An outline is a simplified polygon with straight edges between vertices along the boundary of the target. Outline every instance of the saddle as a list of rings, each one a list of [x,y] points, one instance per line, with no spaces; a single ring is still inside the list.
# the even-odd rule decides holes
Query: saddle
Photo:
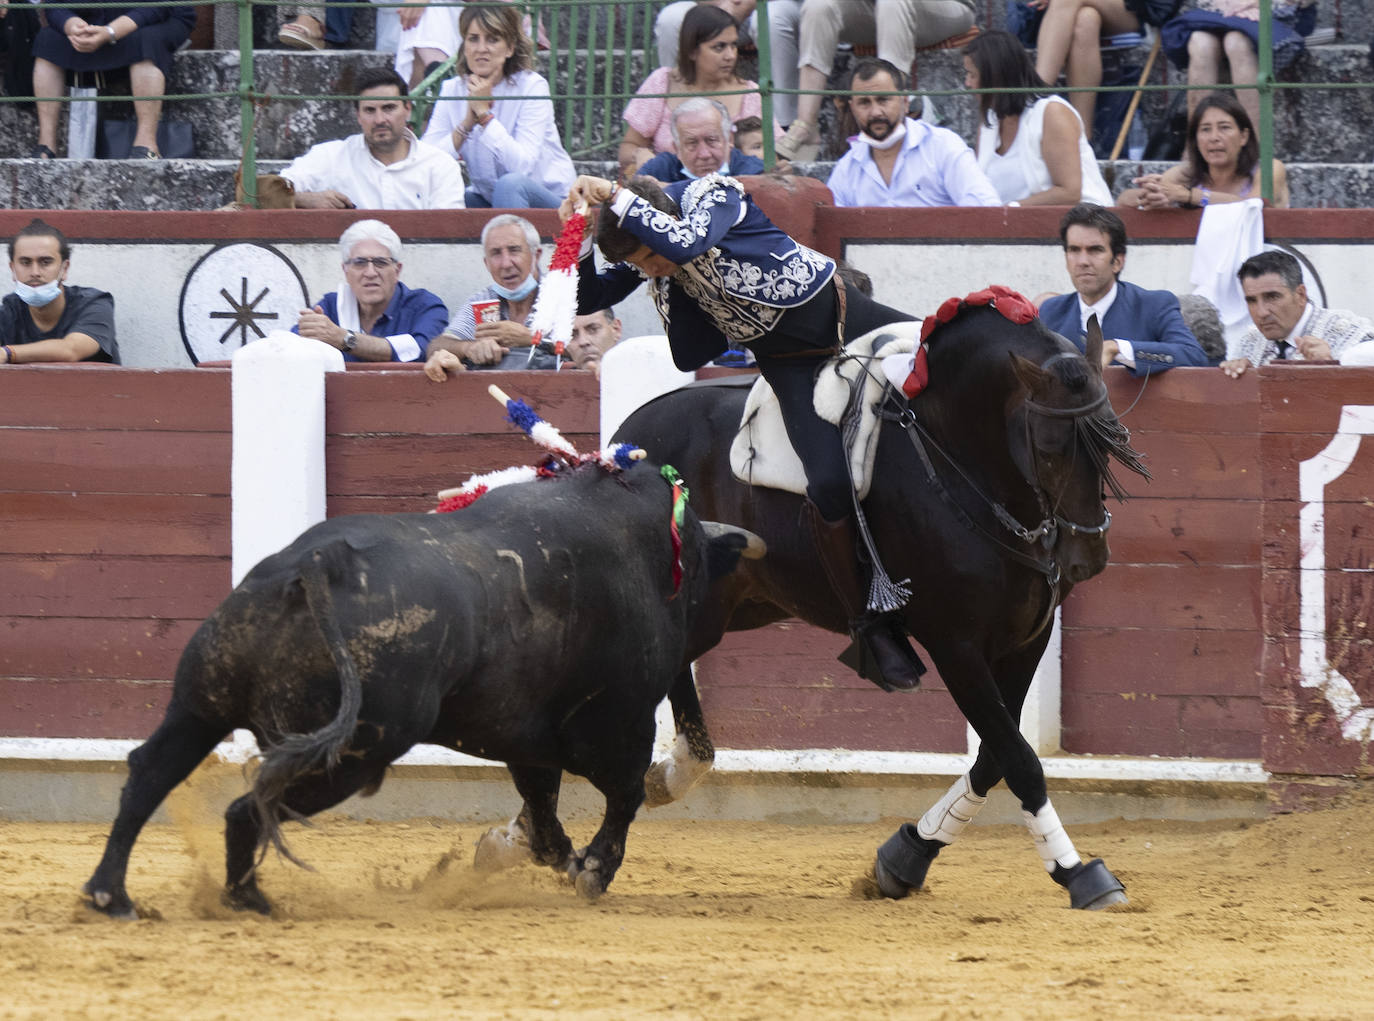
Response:
[[[921,322],[899,322],[880,328],[851,341],[818,371],[813,406],[820,417],[839,426],[846,442],[851,476],[859,500],[866,498],[870,486],[880,424],[874,410],[888,385],[900,388],[901,378],[890,380],[879,363],[897,355],[902,378],[920,341]],[[752,387],[730,453],[732,472],[741,482],[805,495],[807,476],[787,434],[776,396],[766,380],[760,376]],[[851,422],[844,421],[851,406],[856,414]]]

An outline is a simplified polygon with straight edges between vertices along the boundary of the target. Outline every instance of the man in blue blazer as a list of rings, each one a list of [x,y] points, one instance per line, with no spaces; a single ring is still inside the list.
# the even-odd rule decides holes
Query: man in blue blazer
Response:
[[[1112,210],[1086,202],[1071,208],[1060,223],[1060,236],[1075,292],[1047,299],[1040,305],[1040,317],[1046,326],[1084,348],[1084,330],[1089,315],[1097,313],[1104,337],[1103,365],[1126,365],[1135,376],[1147,375],[1181,365],[1204,366],[1210,364],[1200,344],[1183,320],[1176,295],[1167,290],[1147,290],[1118,279],[1125,262],[1126,234],[1123,222]]]

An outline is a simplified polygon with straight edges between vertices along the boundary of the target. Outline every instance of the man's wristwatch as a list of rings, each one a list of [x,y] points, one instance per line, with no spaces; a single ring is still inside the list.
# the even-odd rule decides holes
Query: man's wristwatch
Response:
[[[112,25],[107,25],[105,26],[110,36],[112,44],[117,43],[119,40],[115,30]]]
[[[342,350],[349,352],[353,351],[357,344],[358,336],[355,331],[350,330],[346,331],[342,347]]]

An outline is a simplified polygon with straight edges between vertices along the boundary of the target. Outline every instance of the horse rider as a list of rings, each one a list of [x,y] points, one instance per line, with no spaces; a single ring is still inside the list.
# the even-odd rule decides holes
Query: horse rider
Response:
[[[786,429],[807,474],[805,516],[829,583],[847,613],[854,646],[840,658],[885,689],[913,690],[924,668],[908,640],[909,633],[895,608],[874,608],[866,597],[873,574],[860,563],[853,491],[839,427],[816,415],[812,396],[818,371],[843,343],[882,326],[914,317],[878,303],[842,283],[833,260],[792,240],[760,211],[737,179],[716,173],[663,186],[649,178],[634,177],[622,185],[594,176],[578,176],[558,213],[565,223],[582,203],[602,203],[595,240],[611,267],[597,274],[588,237],[583,241],[578,288],[578,313],[585,314],[617,304],[647,279],[677,367],[690,372],[734,346],[748,346],[778,399]]]

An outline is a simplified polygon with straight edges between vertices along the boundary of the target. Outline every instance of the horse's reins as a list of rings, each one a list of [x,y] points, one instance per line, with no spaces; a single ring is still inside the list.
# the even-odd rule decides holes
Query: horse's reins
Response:
[[[1053,511],[1039,478],[1022,478],[1034,491],[1043,518],[1034,528],[1025,527],[1004,505],[987,494],[950,453],[943,448],[925,428],[908,404],[894,412],[880,405],[876,412],[880,418],[897,422],[908,436],[924,467],[927,482],[966,527],[982,536],[1010,558],[1042,574],[1053,589],[1061,579],[1061,570],[1052,552],[1061,528],[1071,534],[1089,536],[1105,534],[1111,523],[1111,514],[1104,508],[1104,521],[1098,526],[1086,526],[1067,520]],[[999,524],[1026,545],[1040,544],[1049,556],[1046,562],[1012,545],[974,519],[952,495],[937,472],[927,447],[934,449],[988,507]],[[1086,404],[1071,408],[1051,407],[1026,397],[1022,404],[1029,412],[1052,418],[1080,418],[1098,411],[1110,398],[1104,387],[1097,397]],[[1061,358],[1082,357],[1065,353],[1053,356],[1042,364],[1042,368]],[[894,398],[894,389],[890,385],[885,389],[884,403]],[[1055,605],[1051,600],[1046,620]]]

